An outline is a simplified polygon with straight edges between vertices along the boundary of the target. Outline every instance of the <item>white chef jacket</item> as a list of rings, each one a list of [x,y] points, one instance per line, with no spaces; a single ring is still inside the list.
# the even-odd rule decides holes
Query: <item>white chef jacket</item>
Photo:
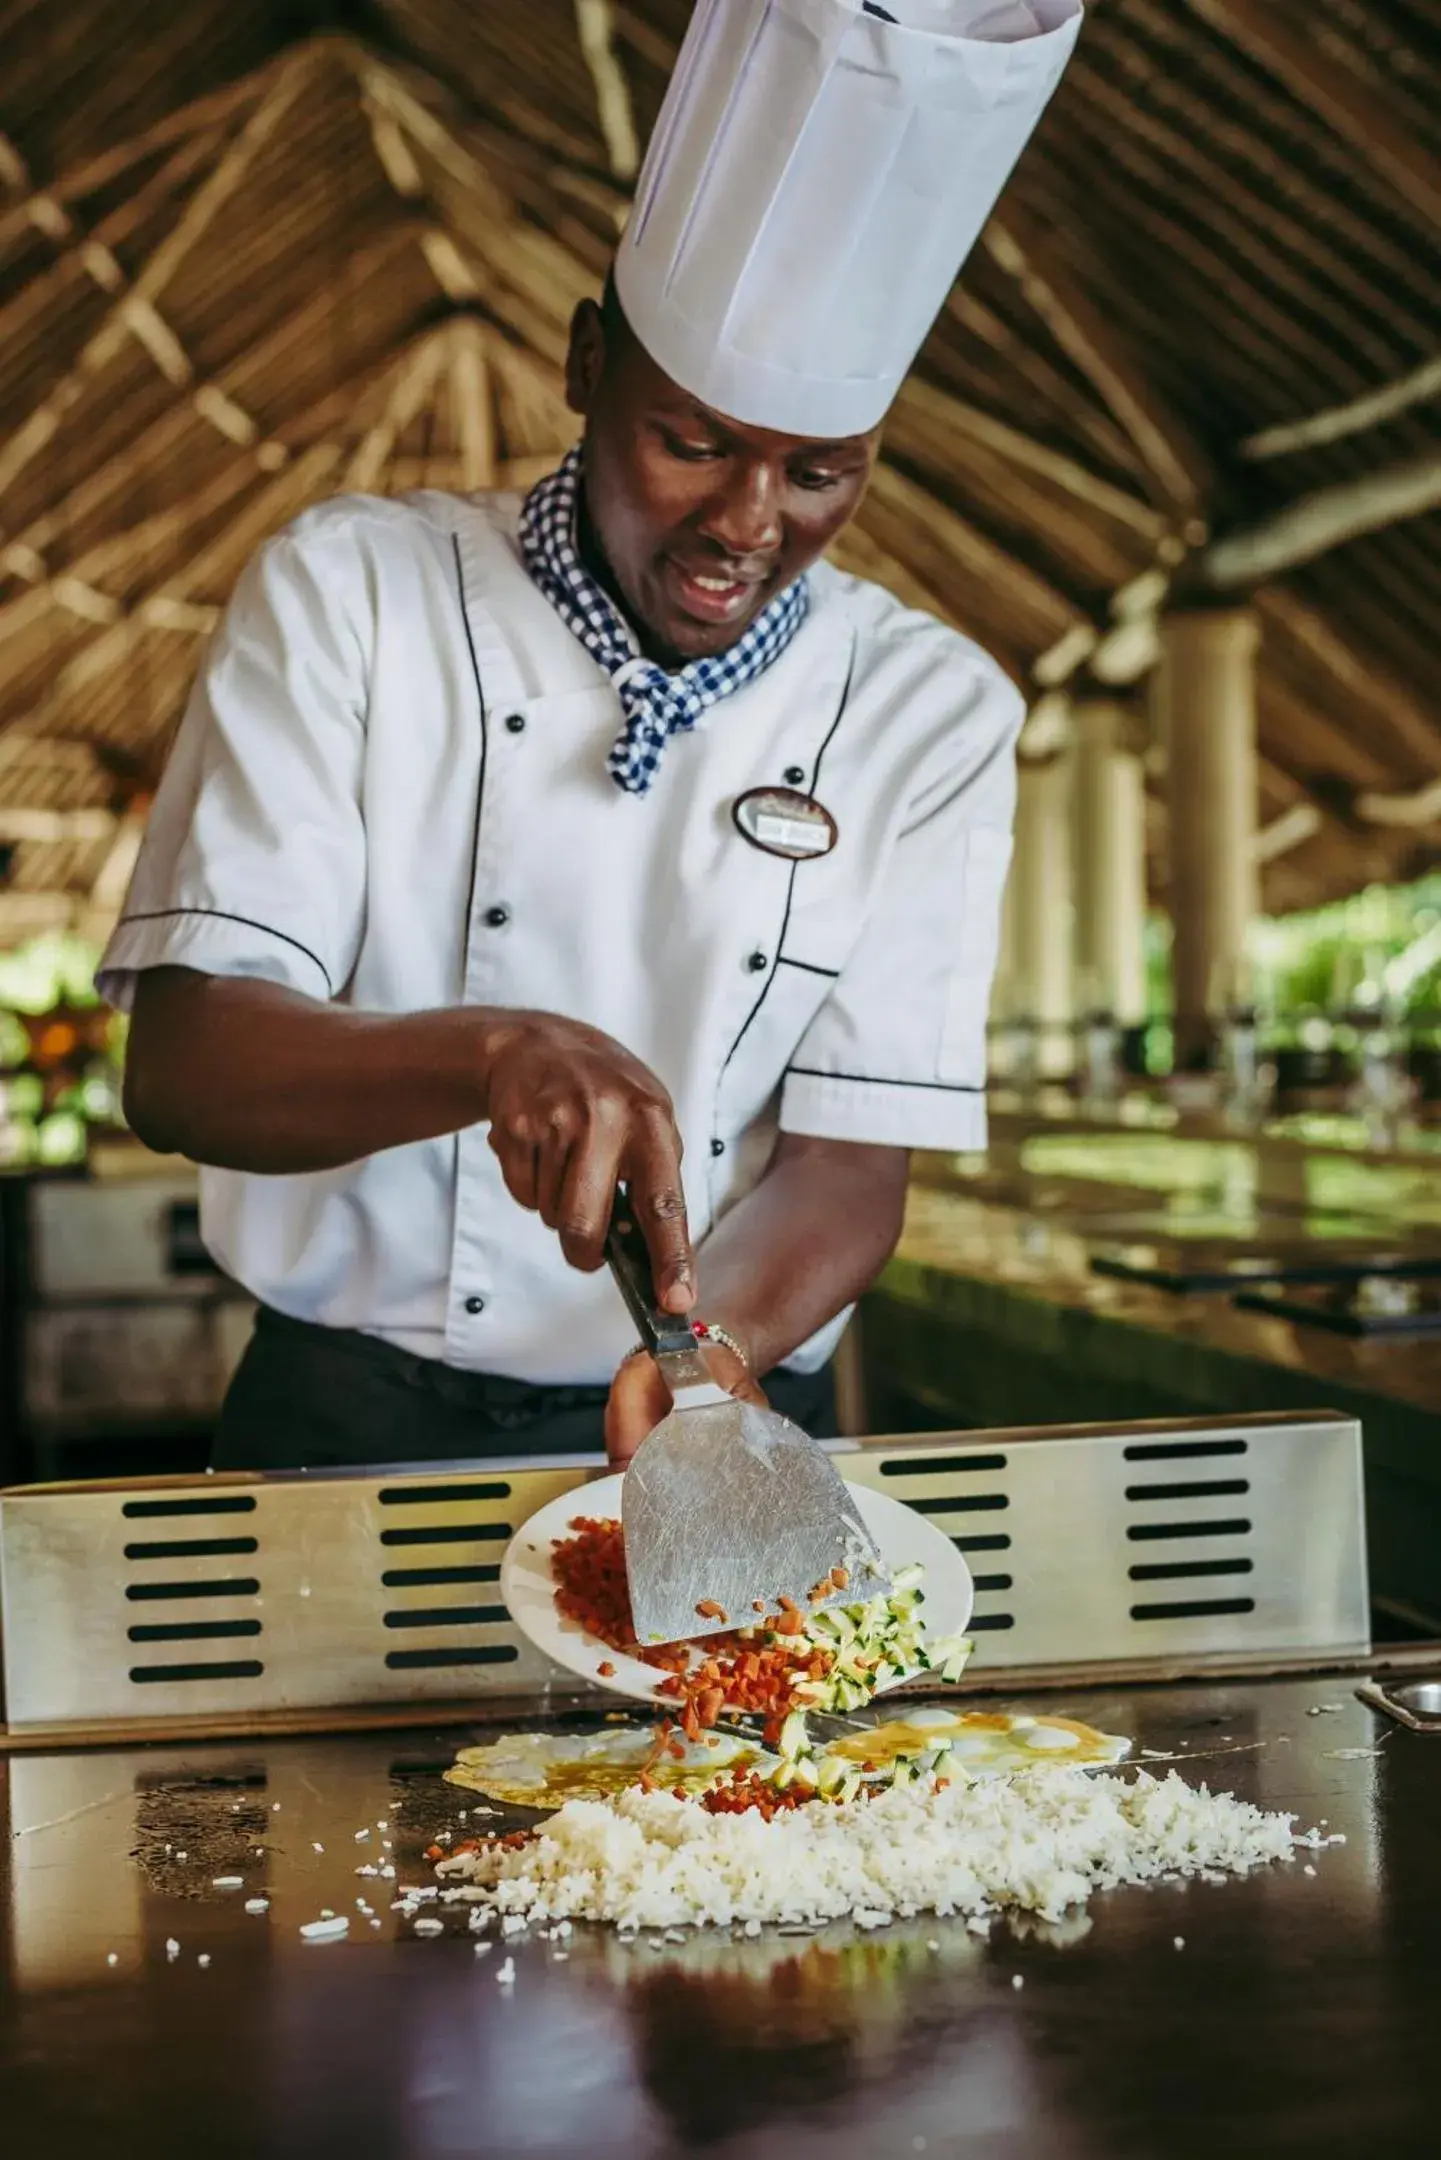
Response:
[[[205,659],[160,789],[125,909],[99,972],[103,995],[128,1009],[139,971],[167,964],[276,982],[312,997],[388,1013],[468,1004],[552,1010],[603,1029],[649,1066],[670,1091],[685,1149],[686,1196],[697,1241],[760,1178],[780,1131],[949,1151],[984,1141],[985,1023],[1012,820],[1020,694],[975,644],[871,585],[818,565],[808,621],[779,661],[669,745],[649,795],[624,794],[604,765],[621,720],[618,693],[530,580],[516,543],[520,498],[422,494],[396,500],[342,496],[307,512],[251,561]],[[296,1318],[365,1331],[458,1367],[558,1385],[607,1381],[634,1335],[610,1277],[571,1271],[554,1234],[508,1195],[481,1125],[316,1174],[271,1176],[202,1171],[202,1234],[221,1265],[258,1299]],[[840,839],[829,856],[794,863],[759,851],[736,830],[731,809],[745,790],[774,783],[812,791],[836,819]],[[789,1361],[807,1371],[830,1355],[844,1315]]]

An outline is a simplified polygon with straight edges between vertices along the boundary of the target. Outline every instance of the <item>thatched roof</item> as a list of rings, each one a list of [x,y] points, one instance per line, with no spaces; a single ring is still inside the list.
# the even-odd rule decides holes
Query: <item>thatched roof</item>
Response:
[[[557,372],[573,302],[599,284],[688,11],[687,0],[375,0],[368,6],[190,0],[138,11],[130,0],[0,0],[0,847],[14,845],[0,936],[55,914],[59,892],[114,905],[138,822],[117,814],[153,784],[202,642],[247,553],[308,500],[339,487],[474,486],[529,476],[571,439]],[[1436,780],[1441,696],[1433,622],[1441,496],[1441,0],[1095,0],[1077,60],[896,410],[884,468],[846,555],[979,636],[1038,694],[1083,668],[1123,686],[1144,676],[1165,591],[1258,592],[1262,619],[1262,818],[1272,829],[1267,901],[1293,906],[1436,860],[1441,801],[1402,802]]]

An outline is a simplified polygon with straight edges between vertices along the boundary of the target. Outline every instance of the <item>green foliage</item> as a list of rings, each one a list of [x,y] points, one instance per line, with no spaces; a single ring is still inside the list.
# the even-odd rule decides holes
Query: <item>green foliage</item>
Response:
[[[1263,1010],[1276,1014],[1386,1006],[1415,1025],[1441,1024],[1441,873],[1406,887],[1376,886],[1320,909],[1278,918],[1261,917],[1254,926],[1249,956],[1256,1000]],[[1149,1014],[1153,1021],[1168,1018],[1173,1009],[1170,922],[1158,913],[1148,921],[1146,946]]]

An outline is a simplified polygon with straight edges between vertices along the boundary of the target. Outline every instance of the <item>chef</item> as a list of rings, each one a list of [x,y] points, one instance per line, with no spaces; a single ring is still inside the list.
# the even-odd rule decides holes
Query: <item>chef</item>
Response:
[[[984,1138],[985,1018],[1009,848],[1020,695],[970,640],[821,560],[865,492],[886,410],[1063,69],[1079,25],[1078,0],[698,0],[603,303],[576,313],[566,382],[584,440],[529,496],[342,497],[308,511],[251,561],[200,671],[100,984],[132,1016],[126,1104],[140,1138],[200,1163],[203,1234],[220,1264],[256,1297],[260,1317],[220,1418],[216,1463],[254,1468],[451,1459],[607,1445],[623,1461],[668,1405],[601,1261],[616,1187],[628,1186],[666,1309],[691,1316],[719,1381],[825,1431],[835,1341],[899,1234],[910,1149],[971,1149]]]

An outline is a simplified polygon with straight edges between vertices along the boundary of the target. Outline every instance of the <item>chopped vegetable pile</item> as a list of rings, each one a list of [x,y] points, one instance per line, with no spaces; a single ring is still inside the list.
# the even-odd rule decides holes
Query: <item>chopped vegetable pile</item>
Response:
[[[840,1799],[851,1771],[841,1770],[829,1790],[812,1764],[799,1711],[849,1712],[868,1704],[877,1690],[910,1675],[933,1672],[948,1681],[959,1679],[971,1647],[964,1637],[927,1640],[922,1612],[924,1570],[918,1563],[897,1572],[888,1594],[866,1602],[805,1610],[788,1597],[746,1626],[690,1643],[640,1646],[635,1640],[619,1520],[581,1517],[571,1522],[571,1536],[554,1542],[552,1563],[557,1609],[594,1638],[665,1673],[656,1692],[676,1703],[684,1736],[693,1741],[725,1713],[757,1715],[764,1720],[767,1745],[781,1743],[782,1763],[768,1789],[808,1788]],[[839,1570],[811,1592],[814,1606],[845,1591],[846,1572]],[[662,1726],[656,1759],[643,1782],[658,1788],[665,1777],[654,1775],[670,1733]],[[698,1617],[720,1618],[719,1609],[702,1600]]]

